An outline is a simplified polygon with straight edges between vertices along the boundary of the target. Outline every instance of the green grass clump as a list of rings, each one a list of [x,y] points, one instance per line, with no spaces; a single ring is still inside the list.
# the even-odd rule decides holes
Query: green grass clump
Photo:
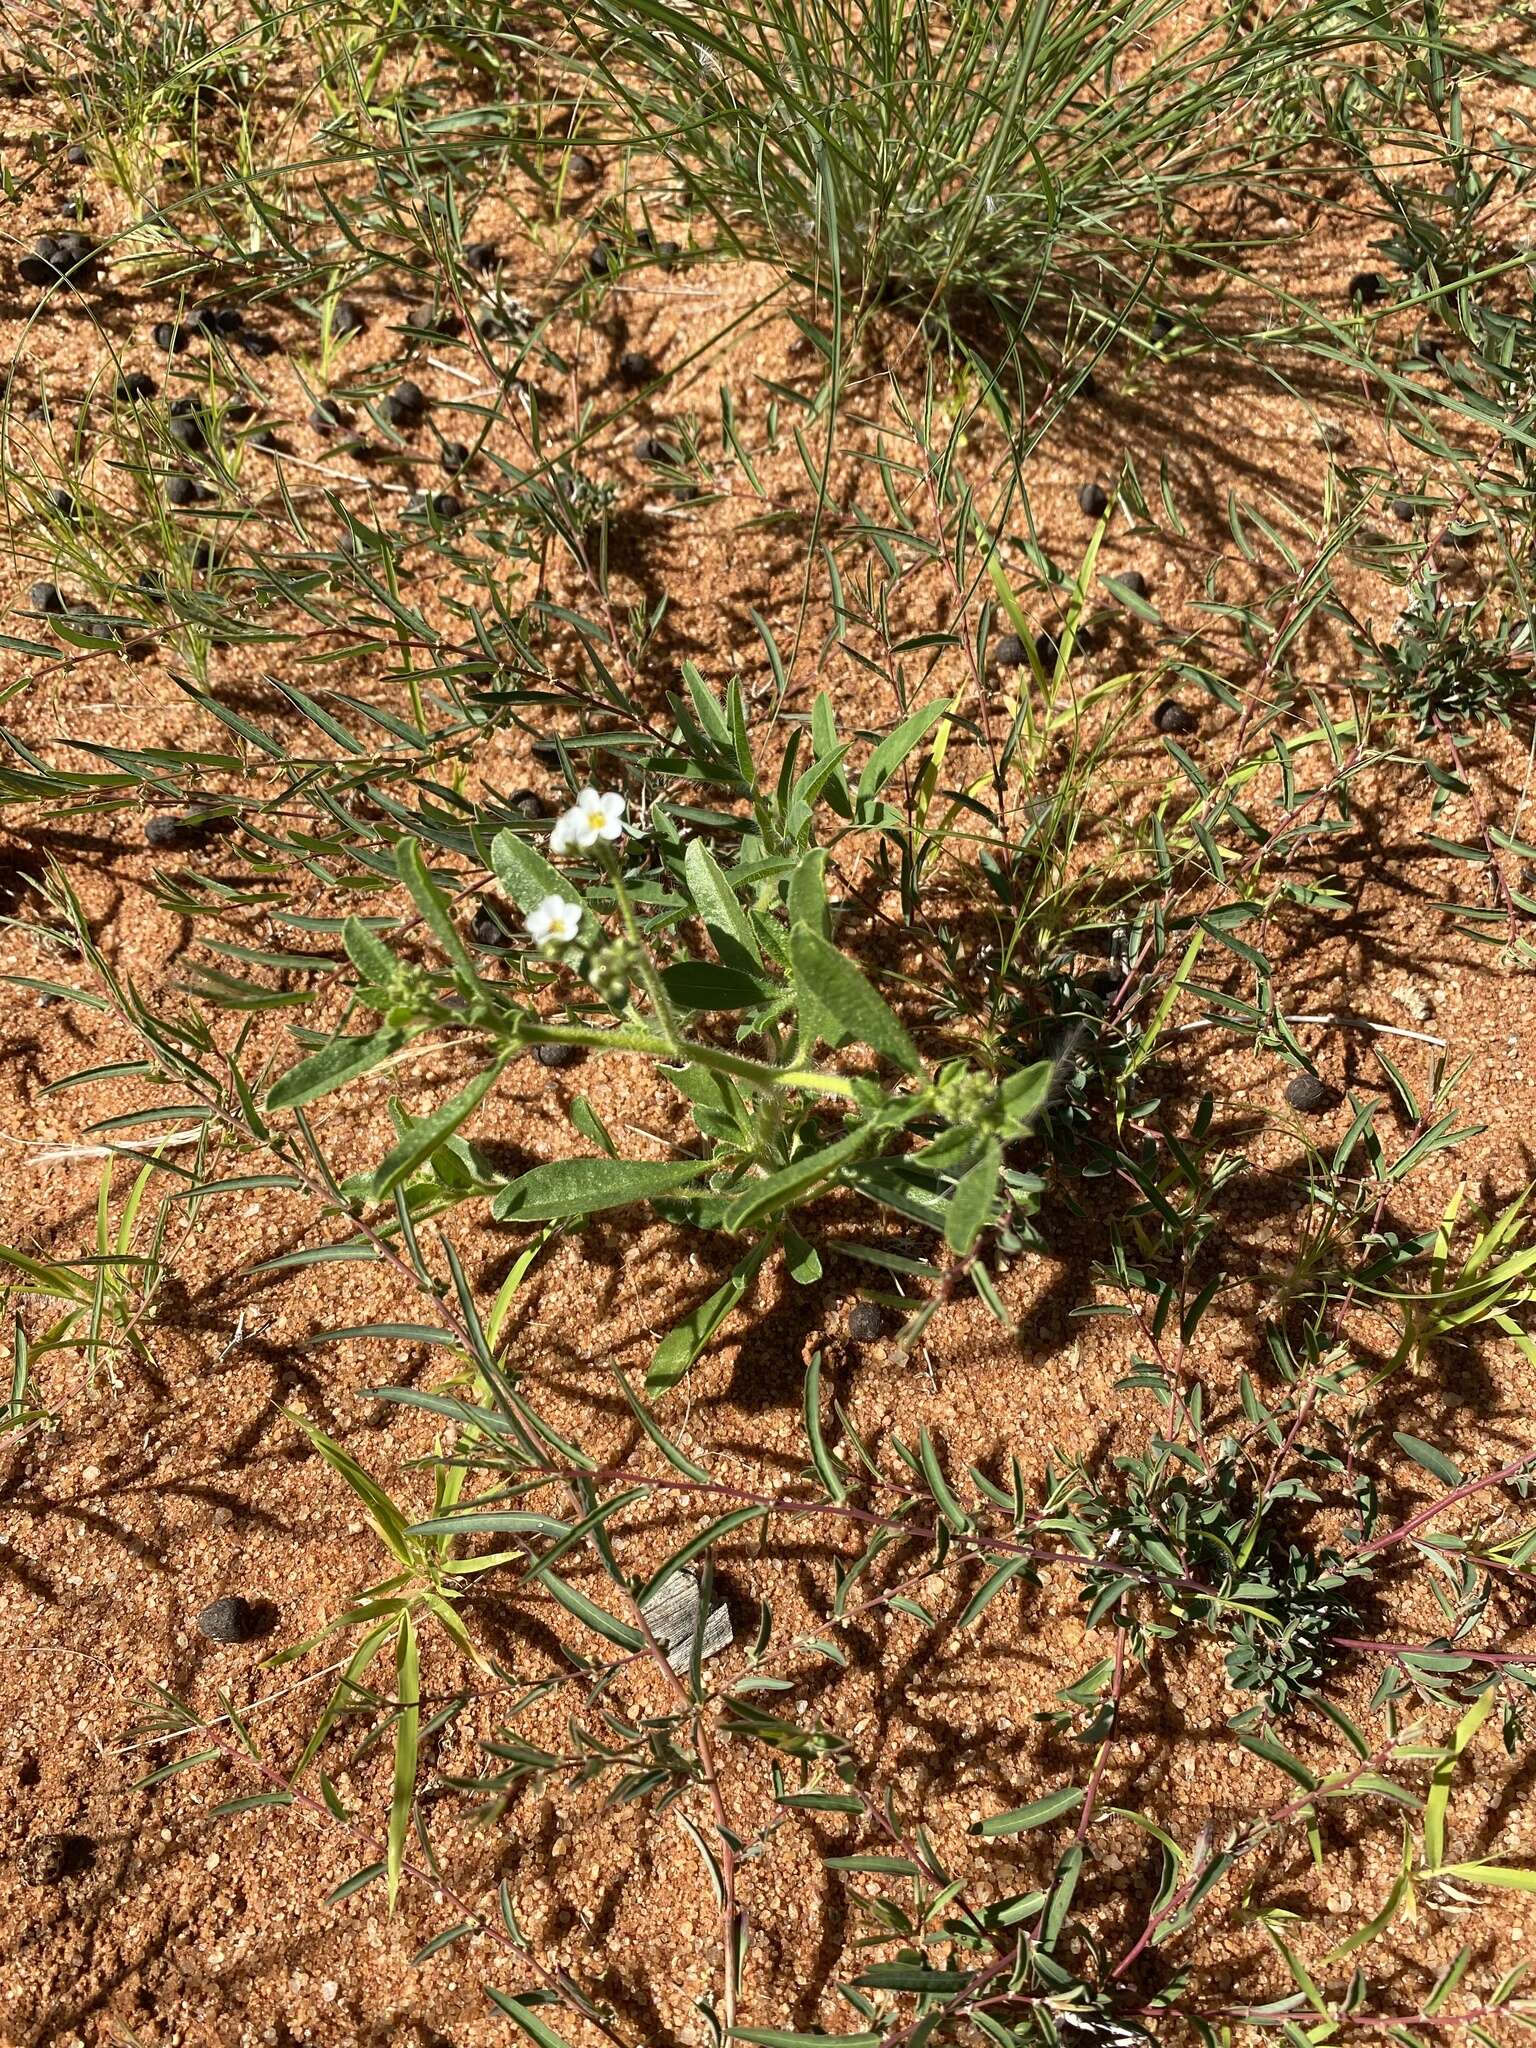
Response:
[[[1039,303],[1121,309],[1175,251],[1200,245],[1199,206],[1242,184],[1279,183],[1278,146],[1361,24],[1330,5],[1279,9],[1262,16],[1239,4],[1204,12],[1165,0],[1094,9],[1056,0],[966,1],[941,13],[913,0],[863,0],[848,9],[775,0],[673,7],[658,0],[596,0],[576,21],[590,74],[625,139],[672,166],[677,190],[714,220],[723,248],[771,259],[808,284],[840,283],[852,297],[932,303],[981,295],[1028,319]]]

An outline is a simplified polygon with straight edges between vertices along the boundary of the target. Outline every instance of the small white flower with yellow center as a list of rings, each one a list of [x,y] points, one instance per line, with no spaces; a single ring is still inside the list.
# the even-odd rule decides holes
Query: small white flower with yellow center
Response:
[[[589,787],[580,791],[573,806],[557,819],[551,835],[550,848],[555,855],[590,848],[599,841],[616,841],[624,831],[623,816],[626,806],[626,798],[615,792],[600,793]]]
[[[579,934],[582,916],[581,904],[552,893],[545,896],[528,914],[525,921],[525,929],[536,944],[565,943],[575,940]]]

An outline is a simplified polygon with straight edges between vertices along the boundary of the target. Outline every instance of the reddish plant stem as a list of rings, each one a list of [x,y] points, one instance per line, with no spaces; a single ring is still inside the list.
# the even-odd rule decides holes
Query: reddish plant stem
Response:
[[[1110,1981],[1121,1979],[1164,1927],[1168,1926],[1199,1885],[1210,1860],[1204,1858],[1159,1910],[1153,1912],[1132,1947],[1125,1952],[1110,1972]],[[1224,1853],[1234,1866],[1254,1849],[1274,1830],[1314,1805],[1325,1786],[1321,1784],[1256,1818],[1245,1831],[1241,1831]],[[1345,1790],[1360,1777],[1379,1769],[1392,1756],[1395,1744],[1388,1743],[1363,1760],[1344,1778],[1325,1787],[1331,1796]]]
[[[1359,2031],[1389,2031],[1405,2027],[1420,2027],[1448,2031],[1497,2017],[1536,2014],[1536,2002],[1521,1999],[1501,2006],[1484,2006],[1452,2014],[1420,2012],[1383,2015],[1329,2011],[1328,2023],[1333,2026],[1351,2027]],[[1255,2027],[1295,2026],[1296,2015],[1235,2006],[1188,2013],[1187,2018],[1221,2022],[1236,2021]],[[1156,2008],[1145,2008],[1144,2015],[1151,2017]]]
[[[1422,1509],[1392,1531],[1356,1547],[1352,1555],[1362,1557],[1377,1554],[1411,1537],[1420,1528],[1456,1502],[1503,1483],[1523,1471],[1536,1459],[1536,1450],[1528,1452],[1492,1473],[1464,1483]]]
[[[1441,1649],[1432,1643],[1410,1644],[1339,1637],[1330,1638],[1335,1647],[1360,1653],[1380,1655],[1397,1659],[1422,1656],[1452,1656],[1495,1667],[1536,1664],[1536,1653],[1527,1653],[1474,1650],[1455,1645]]]

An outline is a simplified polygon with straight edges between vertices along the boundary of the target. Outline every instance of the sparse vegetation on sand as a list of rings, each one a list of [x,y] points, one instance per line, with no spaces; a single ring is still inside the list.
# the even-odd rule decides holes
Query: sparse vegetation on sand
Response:
[[[0,26],[3,957],[11,1019],[0,1069],[0,1270],[13,1362],[0,1451],[14,1777],[0,1802],[13,1915],[0,2032],[18,2044],[176,2041],[906,2048],[1516,2040],[1536,2022],[1530,1985],[1536,1245],[1527,1217],[1536,851],[1531,825],[1536,41],[1522,11],[1387,5],[587,0],[570,9],[344,0],[154,9],[96,0],[65,14],[23,3]]]

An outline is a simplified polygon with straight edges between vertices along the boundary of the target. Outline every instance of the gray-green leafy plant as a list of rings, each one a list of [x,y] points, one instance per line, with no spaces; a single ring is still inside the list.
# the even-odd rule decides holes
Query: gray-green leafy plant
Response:
[[[973,1255],[983,1233],[1028,1210],[1036,1185],[1009,1167],[1006,1149],[1027,1134],[1051,1087],[1049,1059],[998,1075],[953,1056],[929,1068],[907,1028],[853,957],[837,945],[819,819],[843,831],[902,831],[904,821],[884,797],[949,708],[939,699],[913,712],[875,748],[854,781],[826,698],[817,703],[806,749],[793,733],[771,788],[760,785],[736,685],[722,704],[693,673],[674,739],[698,779],[750,806],[742,818],[720,813],[707,832],[680,807],[651,802],[642,835],[590,841],[591,859],[557,870],[527,835],[504,829],[489,844],[489,864],[530,939],[521,989],[486,977],[415,840],[401,840],[398,872],[443,961],[430,967],[406,960],[358,918],[348,921],[343,941],[360,980],[353,1000],[381,1020],[367,1033],[339,1033],[278,1080],[265,1098],[268,1113],[299,1109],[384,1065],[424,1031],[447,1031],[476,1049],[477,1071],[440,1110],[402,1123],[400,1139],[373,1171],[346,1184],[356,1204],[435,1202],[442,1182],[435,1163],[518,1055],[542,1043],[648,1056],[686,1104],[694,1135],[666,1160],[625,1159],[588,1104],[582,1126],[598,1150],[486,1185],[499,1222],[581,1224],[597,1213],[649,1202],[668,1217],[745,1242],[726,1281],[660,1341],[647,1383],[653,1393],[681,1379],[778,1246],[795,1281],[812,1285],[824,1270],[808,1217],[818,1199],[845,1188],[937,1234],[997,1302]],[[819,1056],[850,1047],[867,1048],[879,1066],[840,1070]],[[546,1017],[528,998],[543,985],[566,1013]]]

